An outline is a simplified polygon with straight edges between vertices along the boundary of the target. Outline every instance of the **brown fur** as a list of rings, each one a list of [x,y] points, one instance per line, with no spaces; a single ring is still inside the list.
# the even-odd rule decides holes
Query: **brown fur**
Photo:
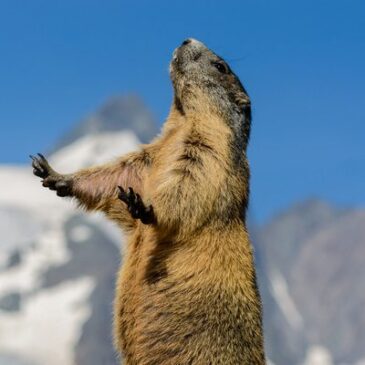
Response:
[[[72,183],[72,194],[86,209],[103,211],[127,231],[126,257],[118,276],[115,300],[114,330],[116,347],[124,356],[126,365],[265,365],[263,346],[260,300],[256,284],[252,250],[244,219],[248,198],[249,173],[244,144],[239,153],[239,164],[233,152],[232,142],[235,138],[235,129],[226,121],[227,117],[200,88],[193,85],[189,89],[189,98],[182,100],[184,111],[175,101],[160,137],[137,152],[128,155],[111,164],[81,171],[70,176]],[[141,195],[145,203],[153,206],[156,222],[148,226],[131,218],[124,203],[117,198],[117,185],[127,188],[131,187]],[[236,95],[236,100],[248,100],[247,95]],[[194,101],[190,106],[187,100]]]

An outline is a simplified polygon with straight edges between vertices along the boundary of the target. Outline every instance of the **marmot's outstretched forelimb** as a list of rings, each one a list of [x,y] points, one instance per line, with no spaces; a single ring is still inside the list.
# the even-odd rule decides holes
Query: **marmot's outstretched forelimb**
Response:
[[[117,348],[124,354],[126,365],[265,365],[262,335],[261,305],[256,283],[251,246],[246,228],[245,217],[249,192],[249,170],[246,153],[250,129],[250,101],[239,80],[224,61],[199,41],[188,39],[174,53],[170,71],[174,87],[174,101],[161,135],[149,145],[144,145],[139,152],[129,154],[113,163],[67,175],[57,174],[42,156],[33,157],[34,173],[42,178],[44,186],[57,191],[58,195],[75,197],[87,210],[100,210],[123,227],[127,233],[128,240],[126,257],[118,278],[115,303],[115,340]]]
[[[143,153],[132,153],[110,164],[92,168],[84,169],[72,174],[60,174],[53,170],[43,155],[31,156],[33,169],[34,174],[42,178],[42,185],[56,191],[59,196],[76,198],[80,205],[88,210],[96,210],[104,212],[108,217],[114,220],[124,228],[133,228],[136,224],[135,218],[131,216],[127,206],[121,202],[120,190],[118,195],[118,186],[126,188],[133,187],[136,191],[140,191],[141,187],[141,179],[145,165],[147,163]]]

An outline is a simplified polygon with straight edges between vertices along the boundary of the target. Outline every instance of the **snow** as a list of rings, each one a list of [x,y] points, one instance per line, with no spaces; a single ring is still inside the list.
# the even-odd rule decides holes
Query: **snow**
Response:
[[[303,325],[303,319],[299,311],[296,306],[294,301],[290,295],[287,283],[285,279],[278,270],[276,270],[271,273],[270,277],[271,283],[271,290],[272,294],[286,319],[293,329],[300,330]]]
[[[317,345],[315,346],[311,346],[307,351],[306,358],[303,364],[304,365],[333,365],[333,363],[332,358],[330,353],[326,348],[322,346]]]
[[[18,207],[3,205],[5,206],[0,206],[0,224],[1,240],[0,244],[1,248],[1,252],[8,251],[12,251],[17,248],[19,249],[30,244],[38,236],[41,229],[41,221],[38,216],[30,214],[29,210]]]
[[[122,131],[124,132],[106,133],[101,133],[97,135],[88,135],[80,139],[58,151],[49,158],[52,165],[62,173],[72,172],[83,167],[103,163],[137,149],[139,142],[134,133],[130,131]],[[54,192],[41,187],[40,179],[32,174],[32,169],[29,160],[29,166],[4,165],[0,167],[0,180],[2,189],[0,191],[0,207],[6,206],[19,207],[23,209],[29,208],[31,211],[44,209],[45,205],[67,210],[74,209],[67,199],[60,199]]]
[[[117,248],[120,248],[122,240],[123,240],[123,232],[119,226],[116,223],[106,219],[102,213],[94,213],[92,214],[88,214],[88,218],[91,223],[94,224],[100,228],[107,237],[115,244]]]
[[[0,179],[1,183],[0,196],[0,206],[2,207],[6,206],[19,207],[23,209],[27,209],[32,215],[36,211],[45,209],[45,206],[50,206],[57,207],[57,209],[67,209],[68,206],[67,201],[60,199],[54,192],[44,188],[42,186],[39,178],[33,175],[31,167],[25,166],[18,166],[4,165],[0,167]]]
[[[84,225],[78,225],[80,226],[73,227],[70,233],[71,239],[77,242],[84,242],[89,238],[90,238],[92,232],[90,228],[88,226]]]
[[[74,350],[81,335],[82,327],[91,314],[88,302],[89,296],[96,285],[91,277],[81,277],[76,280],[68,281],[51,288],[42,288],[43,275],[49,268],[64,264],[71,259],[64,234],[64,224],[76,210],[70,199],[58,197],[54,192],[42,187],[40,179],[32,174],[31,159],[28,166],[0,165],[0,230],[1,234],[0,251],[0,298],[10,293],[19,293],[21,297],[21,311],[9,312],[0,310],[0,357],[17,355],[33,364],[74,365]],[[52,166],[61,173],[73,172],[84,167],[103,163],[137,149],[140,143],[133,131],[121,131],[86,135],[48,157]],[[122,237],[120,229],[99,214],[88,215],[88,221],[103,230],[119,247]],[[79,242],[86,242],[92,233],[91,229],[85,224],[80,224],[71,230],[72,239]],[[17,247],[21,253],[21,262],[9,268],[4,267],[10,252]]]
[[[28,247],[23,253],[22,263],[5,271],[0,272],[0,296],[4,295],[8,292],[15,291],[31,291],[38,287],[40,283],[42,273],[52,266],[64,263],[69,260],[69,252],[65,242],[63,228],[64,221],[68,216],[65,211],[56,211],[51,214],[44,213],[43,220],[44,225],[43,229],[35,239],[37,245],[33,247]]]
[[[27,360],[22,359],[20,358],[15,354],[7,354],[1,353],[0,356],[0,364],[3,365],[38,365],[36,364],[32,364]]]
[[[29,166],[20,166],[4,165],[0,167],[0,179],[2,188],[0,192],[0,226],[2,238],[1,247],[0,264],[4,265],[8,257],[5,248],[12,249],[18,246],[22,246],[24,241],[28,246],[22,253],[23,259],[21,265],[0,273],[0,296],[12,291],[29,291],[38,287],[41,275],[48,267],[66,262],[69,258],[63,235],[63,223],[75,209],[75,205],[70,203],[70,199],[61,199],[54,192],[42,187],[39,178],[33,176],[29,160]],[[85,166],[98,164],[137,149],[139,142],[132,130],[112,133],[102,133],[95,135],[88,135],[79,139],[50,156],[50,161],[62,172],[75,170]],[[91,219],[95,224],[99,225],[109,233],[114,242],[120,242],[121,237],[120,230],[99,215],[94,215]],[[74,239],[78,241],[86,241],[90,234],[88,226],[75,227],[72,233]],[[37,243],[37,247],[32,247],[32,243]]]
[[[0,252],[0,270],[4,268],[8,261],[9,255],[4,252]]]
[[[103,163],[114,158],[119,157],[129,152],[136,150],[139,143],[138,139],[132,131],[122,131],[124,132],[106,133],[100,133],[96,135],[87,135],[77,140],[71,144],[61,149],[51,156],[50,161],[56,170],[63,173],[70,173],[82,168]]]
[[[16,313],[0,313],[1,328],[0,333],[0,352],[9,353],[21,353],[23,357],[33,361],[38,364],[67,365],[75,365],[73,350],[81,335],[82,326],[91,314],[87,299],[94,287],[93,279],[84,277],[72,282],[67,282],[56,287],[39,292],[25,301],[23,311]]]

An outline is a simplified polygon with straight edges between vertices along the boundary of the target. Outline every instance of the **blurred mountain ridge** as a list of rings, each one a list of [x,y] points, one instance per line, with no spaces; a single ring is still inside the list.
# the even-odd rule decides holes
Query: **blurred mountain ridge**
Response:
[[[277,215],[257,232],[255,238],[255,245],[260,264],[258,276],[264,304],[264,319],[267,349],[269,356],[275,364],[298,364],[298,359],[302,358],[306,365],[317,364],[311,357],[311,351],[317,349],[321,355],[318,364],[354,364],[361,365],[365,358],[365,317],[363,309],[365,305],[365,293],[364,282],[358,279],[365,277],[365,268],[362,261],[365,256],[365,210],[338,207],[317,199],[310,200],[295,204],[284,212]]]
[[[126,131],[132,131],[141,143],[147,143],[158,134],[157,124],[151,112],[145,105],[139,96],[135,94],[129,94],[120,96],[114,96],[108,99],[98,110],[76,124],[74,128],[64,135],[55,145],[51,152],[54,153],[64,147],[69,145],[80,138],[89,135],[96,135],[100,133]]]

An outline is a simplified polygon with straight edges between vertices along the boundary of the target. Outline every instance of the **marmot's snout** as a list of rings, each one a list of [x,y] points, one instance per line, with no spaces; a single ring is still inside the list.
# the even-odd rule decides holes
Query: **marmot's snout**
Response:
[[[210,103],[216,107],[221,114],[224,111],[229,116],[232,110],[242,112],[242,107],[249,105],[249,98],[245,90],[237,76],[233,73],[228,64],[219,56],[207,47],[204,43],[192,38],[188,38],[174,51],[170,67],[170,74],[175,90],[175,95],[181,104],[179,108],[185,107],[188,100],[191,105],[195,101],[188,96],[194,95],[194,89],[204,93],[210,99]]]
[[[192,42],[192,40],[193,39],[189,38],[187,39],[182,42],[182,46],[186,45]]]
[[[203,43],[193,38],[187,38],[187,39],[183,41],[181,46],[187,45],[190,44],[196,44],[196,45],[198,44],[203,45]]]
[[[188,66],[191,61],[197,61],[201,56],[203,51],[208,49],[203,43],[197,40],[192,38],[187,38],[189,39],[184,40],[180,46],[174,50],[173,56],[171,64],[171,68],[172,70],[176,69],[182,72],[184,71],[186,66]]]

